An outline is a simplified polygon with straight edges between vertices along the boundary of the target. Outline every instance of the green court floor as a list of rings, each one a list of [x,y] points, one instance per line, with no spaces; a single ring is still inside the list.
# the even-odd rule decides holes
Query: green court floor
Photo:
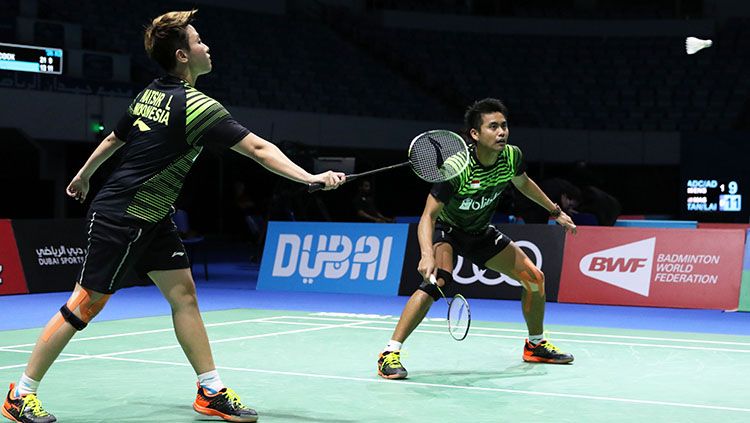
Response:
[[[309,313],[239,309],[204,313],[217,364],[223,380],[240,394],[244,402],[258,409],[262,422],[683,422],[750,421],[750,390],[746,387],[750,371],[750,337],[556,326],[547,327],[551,340],[577,357],[572,365],[526,364],[520,360],[525,328],[516,324],[473,322],[468,339],[456,343],[448,334],[443,320],[425,320],[405,346],[403,362],[411,374],[405,381],[386,381],[376,376],[376,358],[397,322],[394,316]],[[183,422],[211,420],[193,412],[191,404],[195,394],[195,377],[175,339],[169,316],[93,323],[74,339],[46,377],[39,392],[46,408],[62,422]],[[0,331],[0,381],[17,381],[40,330]]]

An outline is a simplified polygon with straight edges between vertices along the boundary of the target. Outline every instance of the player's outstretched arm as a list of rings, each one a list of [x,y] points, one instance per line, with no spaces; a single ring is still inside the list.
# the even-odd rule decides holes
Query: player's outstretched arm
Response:
[[[425,280],[428,280],[430,275],[435,274],[435,258],[433,248],[433,234],[435,226],[435,222],[442,209],[444,204],[437,199],[432,194],[428,194],[424,210],[418,225],[418,237],[421,253],[421,258],[418,265],[418,270]]]
[[[232,147],[233,150],[254,160],[270,171],[294,181],[307,184],[314,183],[321,183],[325,184],[325,190],[334,189],[345,182],[345,175],[340,172],[329,171],[313,175],[306,171],[291,160],[277,147],[273,144],[254,134],[250,133]]]
[[[112,132],[100,143],[77,174],[71,181],[66,189],[66,194],[81,202],[84,202],[89,189],[89,180],[102,163],[106,160],[125,143],[117,138]]]
[[[555,219],[557,223],[561,225],[566,231],[571,230],[574,235],[577,231],[576,225],[566,213],[559,209],[558,205],[551,201],[548,197],[528,175],[524,172],[523,174],[516,176],[511,180],[514,186],[524,195],[547,210]]]

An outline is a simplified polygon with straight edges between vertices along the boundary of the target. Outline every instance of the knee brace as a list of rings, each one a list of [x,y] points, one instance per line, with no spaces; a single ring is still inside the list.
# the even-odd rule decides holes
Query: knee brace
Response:
[[[92,302],[91,297],[87,290],[84,288],[73,294],[69,300],[60,308],[59,313],[47,328],[42,335],[42,339],[46,342],[60,327],[64,322],[68,322],[78,331],[83,330],[96,314],[100,312],[108,300],[111,295],[103,295],[99,300]],[[72,312],[77,308],[81,316],[80,318]]]
[[[437,286],[427,281],[423,281],[419,286],[418,290],[419,289],[425,292],[432,297],[435,301],[439,300],[442,296]],[[436,272],[437,274],[437,278],[442,278],[446,286],[453,281],[452,274],[445,270],[438,268]]]

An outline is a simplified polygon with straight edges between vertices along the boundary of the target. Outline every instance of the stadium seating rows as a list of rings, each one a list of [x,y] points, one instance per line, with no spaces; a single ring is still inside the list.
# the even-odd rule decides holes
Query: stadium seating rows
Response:
[[[342,15],[327,19],[266,15],[201,5],[198,27],[211,48],[217,72],[201,79],[201,88],[226,104],[262,108],[424,120],[455,120],[456,112],[473,99],[489,96],[504,98],[510,107],[514,125],[533,127],[661,131],[728,130],[740,127],[747,118],[750,78],[746,78],[750,52],[750,19],[731,19],[718,27],[714,47],[692,56],[685,55],[681,39],[673,37],[606,37],[494,36],[476,33],[387,28]],[[131,55],[133,87],[142,86],[159,71],[143,52],[141,32],[147,18],[165,11],[164,4],[126,0],[102,2],[86,0],[38,0],[37,41],[58,42],[62,38],[51,22],[69,22],[81,25],[83,49]],[[460,13],[463,2],[443,1],[443,6]],[[0,0],[12,11],[18,11],[17,0]],[[174,2],[174,8],[186,9],[193,5]],[[390,2],[408,9],[413,2]],[[372,2],[375,6],[390,7],[388,2]],[[516,14],[536,13],[532,7]],[[0,20],[0,30],[8,30]]]

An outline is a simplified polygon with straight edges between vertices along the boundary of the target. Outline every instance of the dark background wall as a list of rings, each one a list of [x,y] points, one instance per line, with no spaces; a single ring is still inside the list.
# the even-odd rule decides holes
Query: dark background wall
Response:
[[[410,134],[436,127],[460,130],[463,111],[472,100],[489,96],[502,98],[510,108],[511,140],[525,150],[530,176],[539,182],[553,177],[581,181],[581,163],[586,163],[585,179],[620,200],[623,214],[653,214],[682,217],[683,169],[701,167],[709,174],[723,170],[747,181],[746,155],[734,146],[745,144],[750,118],[748,57],[750,53],[750,20],[744,2],[687,0],[651,1],[369,1],[298,1],[200,2],[197,26],[214,57],[215,72],[200,79],[198,88],[220,101],[250,129],[278,144],[288,155],[310,170],[318,156],[355,157],[357,172],[401,161]],[[67,62],[63,76],[51,76],[0,71],[0,128],[0,180],[5,188],[0,204],[0,218],[81,217],[86,208],[64,198],[64,187],[103,136],[90,126],[102,122],[107,133],[127,102],[160,71],[142,52],[142,25],[164,11],[194,7],[195,3],[122,0],[109,1],[0,0],[0,42],[31,44],[64,48]],[[354,185],[312,196],[232,152],[203,153],[189,176],[178,205],[189,211],[194,225],[200,232],[231,236],[244,225],[235,199],[237,184],[244,184],[252,215],[282,219],[289,208],[299,220],[353,220]],[[373,178],[377,202],[385,215],[419,215],[429,187],[404,169]],[[688,34],[714,39],[714,46],[691,57],[684,53],[684,39]],[[517,195],[509,191],[498,212],[518,214]],[[109,161],[94,178],[93,189],[99,187],[116,160]],[[711,150],[693,149],[697,137]]]

